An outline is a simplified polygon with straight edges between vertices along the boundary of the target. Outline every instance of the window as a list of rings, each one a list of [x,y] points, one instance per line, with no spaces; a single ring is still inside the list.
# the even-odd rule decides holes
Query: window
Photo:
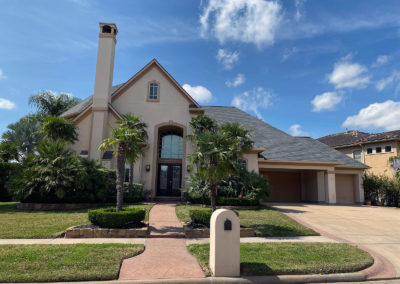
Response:
[[[107,160],[108,160],[112,159],[113,155],[113,151],[105,151],[103,154],[103,155],[102,159]]]
[[[357,161],[361,162],[361,152],[360,150],[356,150],[354,151],[353,152],[353,159]]]
[[[367,148],[367,154],[372,154],[372,148]]]
[[[149,92],[148,99],[150,100],[157,101],[159,98],[159,93],[158,95],[159,89],[159,85],[156,83],[150,83],[149,88]]]
[[[385,152],[391,152],[392,150],[391,146],[385,146]]]
[[[238,163],[241,168],[243,169],[247,169],[247,161],[244,159],[238,159]]]
[[[129,163],[125,163],[125,171],[124,176],[125,174],[124,178],[124,182],[129,182],[129,172],[130,168]]]
[[[182,136],[176,134],[168,133],[169,134],[162,135],[160,138],[160,148],[159,157],[163,159],[182,159],[183,145],[183,140]]]
[[[382,151],[382,147],[376,147],[376,153],[381,153]]]

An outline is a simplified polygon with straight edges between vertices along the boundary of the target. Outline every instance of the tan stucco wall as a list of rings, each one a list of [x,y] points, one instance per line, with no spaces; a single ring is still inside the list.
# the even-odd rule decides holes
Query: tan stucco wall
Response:
[[[245,153],[241,156],[246,160],[247,166],[247,170],[251,172],[252,171],[256,172],[257,173],[259,172],[258,161],[258,154],[256,153]]]
[[[155,137],[155,130],[157,125],[164,123],[178,124],[186,127],[190,133],[188,123],[194,115],[189,113],[189,102],[171,83],[160,71],[157,67],[153,67],[127,89],[125,92],[112,102],[113,106],[118,112],[123,114],[128,113],[138,114],[147,125],[148,138],[148,146],[143,157],[140,162],[135,164],[135,177],[141,177],[140,181],[144,183],[144,188],[148,190],[153,188],[152,180],[153,176],[153,171],[157,171],[154,161],[154,148],[157,142],[157,137]],[[148,89],[148,84],[151,80],[159,82],[159,93],[160,97],[159,102],[151,102],[147,101]],[[186,156],[193,152],[191,143],[184,137],[186,145]],[[186,157],[182,160],[183,174],[182,179],[185,180],[188,176],[186,169]],[[152,169],[148,172],[142,170],[141,176],[138,169],[144,169],[148,163]]]
[[[389,161],[390,157],[398,155],[400,146],[398,141],[389,141],[387,142],[376,143],[366,144],[362,145],[362,147],[358,147],[338,148],[337,150],[347,155],[353,159],[353,151],[358,150],[362,150],[362,158],[361,162],[362,162],[371,167],[367,172],[378,175],[386,175],[392,178],[393,170]],[[385,153],[385,146],[392,146],[392,152]],[[375,153],[375,147],[382,147],[383,153]],[[367,154],[367,148],[373,148],[373,154]]]
[[[87,150],[89,151],[90,144],[90,140],[92,120],[92,114],[93,113],[89,112],[88,113],[82,116],[76,123],[79,140],[77,141],[73,144],[68,145],[68,148],[73,151],[76,155],[80,154],[81,150]]]

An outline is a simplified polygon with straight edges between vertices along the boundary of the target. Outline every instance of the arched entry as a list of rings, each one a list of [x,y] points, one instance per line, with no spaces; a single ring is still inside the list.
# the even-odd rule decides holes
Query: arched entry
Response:
[[[184,159],[185,146],[184,139],[184,129],[176,125],[165,125],[158,128],[156,157],[157,163],[156,170],[157,168],[156,179],[156,196],[180,196],[180,188],[182,187]]]

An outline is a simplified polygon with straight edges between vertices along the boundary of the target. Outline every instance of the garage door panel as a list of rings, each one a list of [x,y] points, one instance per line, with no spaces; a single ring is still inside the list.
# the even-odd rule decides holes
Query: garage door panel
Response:
[[[265,200],[275,202],[301,202],[301,174],[298,172],[264,172],[263,174],[267,176],[271,187],[271,192],[270,196]]]
[[[350,174],[336,174],[335,180],[336,186],[336,203],[339,204],[354,204],[355,202],[354,178],[354,176]]]

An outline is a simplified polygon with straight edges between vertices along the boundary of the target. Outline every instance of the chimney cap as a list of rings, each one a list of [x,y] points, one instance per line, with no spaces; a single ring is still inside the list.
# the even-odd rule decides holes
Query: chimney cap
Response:
[[[111,23],[99,22],[100,32],[100,34],[108,34],[117,35],[118,31],[118,29],[115,23]]]

